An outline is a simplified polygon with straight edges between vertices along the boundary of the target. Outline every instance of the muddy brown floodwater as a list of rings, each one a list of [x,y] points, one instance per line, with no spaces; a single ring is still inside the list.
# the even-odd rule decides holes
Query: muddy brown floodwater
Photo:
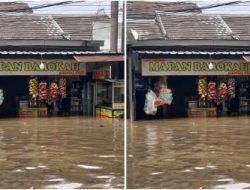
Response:
[[[206,188],[232,188],[237,189],[250,188],[250,117],[232,117],[230,118],[175,119],[152,121],[140,121],[132,123],[128,128],[128,188],[192,188],[197,189],[201,187]]]
[[[0,188],[33,188],[37,189],[42,188],[66,188],[70,189],[75,188],[124,188],[123,141],[123,120],[91,119],[79,117],[68,117],[63,118],[4,119],[0,119]]]

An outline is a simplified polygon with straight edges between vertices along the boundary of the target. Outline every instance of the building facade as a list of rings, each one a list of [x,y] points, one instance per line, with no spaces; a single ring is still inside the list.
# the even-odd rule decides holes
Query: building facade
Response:
[[[211,117],[218,116],[249,115],[249,72],[250,68],[248,63],[250,35],[247,24],[243,25],[242,23],[249,23],[250,16],[220,15],[212,15],[200,13],[175,12],[160,10],[161,11],[154,10],[154,17],[144,18],[132,15],[127,21],[129,42],[128,43],[128,73],[129,115],[131,120],[142,119],[174,118],[179,117]],[[156,102],[157,114],[149,114],[145,113],[146,94],[151,90],[156,94]]]

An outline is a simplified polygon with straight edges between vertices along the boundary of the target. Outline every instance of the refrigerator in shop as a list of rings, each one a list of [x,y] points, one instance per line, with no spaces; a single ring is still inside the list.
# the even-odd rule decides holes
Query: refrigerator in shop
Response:
[[[76,81],[72,82],[72,85],[70,91],[70,113],[73,115],[82,115],[83,110],[82,99],[82,89],[81,82],[79,81]]]
[[[246,81],[242,82],[241,81],[240,88],[240,95],[239,99],[240,97],[239,111],[241,115],[249,115],[250,113],[250,82]]]
[[[82,99],[83,111],[83,115],[86,116],[94,116],[95,114],[95,98],[94,100],[95,94],[94,96],[95,92],[95,83],[91,82],[87,82],[89,83],[84,84],[82,90]]]

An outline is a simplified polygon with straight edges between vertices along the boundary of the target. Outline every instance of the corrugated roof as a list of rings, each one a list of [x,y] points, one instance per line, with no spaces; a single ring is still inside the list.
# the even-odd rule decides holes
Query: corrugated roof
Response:
[[[1,15],[0,16],[0,39],[62,39],[60,28],[59,28],[55,25],[52,17],[48,16],[41,16],[33,14],[3,14]]]
[[[137,53],[142,54],[161,55],[159,54],[174,55],[250,55],[250,51],[136,51]]]
[[[92,39],[93,27],[94,17],[86,16],[88,17],[78,16],[79,17],[73,16],[75,17],[60,15],[62,16],[53,16],[54,19],[62,29],[68,37],[72,40],[91,39]]]
[[[120,55],[123,53],[118,53],[106,51],[0,51],[0,55]]]
[[[218,15],[191,14],[158,14],[159,21],[162,25],[164,31],[165,29],[168,40],[169,39],[232,39],[232,35],[231,31],[220,16]]]
[[[156,21],[151,26],[147,25],[140,19],[129,19],[128,24],[128,32],[131,33],[131,29],[136,31],[138,34],[138,40],[146,40],[153,39],[154,37],[153,33],[161,39],[172,40],[188,40],[192,39],[197,40],[250,40],[250,15],[226,15],[194,13],[162,13],[158,12],[156,15]],[[152,29],[157,28],[158,25],[159,30],[155,31]],[[153,19],[147,23],[153,22]],[[162,38],[159,37],[162,36]]]
[[[223,15],[222,17],[224,21],[225,21],[232,31],[234,33],[238,35],[240,40],[249,40],[250,38],[250,15],[244,15],[240,16],[236,15]]]
[[[21,2],[0,2],[0,12],[18,12],[33,13],[33,10],[29,7],[27,3]]]
[[[75,16],[61,15],[52,15],[54,16],[48,15],[30,14],[20,13],[11,13],[7,14],[0,14],[0,40],[3,39],[55,39],[78,40],[92,40],[93,30],[93,24],[98,21],[105,22],[109,22],[110,20],[106,15],[95,17],[97,16],[73,15]]]
[[[127,19],[127,25],[128,37],[130,38],[134,37],[129,35],[133,33],[131,33],[131,29],[137,32],[138,34],[139,40],[146,40],[159,39],[163,39],[163,35],[158,24],[156,23],[155,19]]]
[[[246,62],[250,62],[250,56],[248,55],[249,56],[246,55],[241,57],[243,57],[243,58]]]
[[[114,54],[116,55],[78,55],[74,56],[75,60],[79,62],[115,62],[124,61],[124,55]]]
[[[169,11],[174,12],[177,10],[179,11],[190,12],[201,12],[201,11],[198,6],[194,3],[188,2],[169,2],[143,1],[127,1],[127,18],[145,18],[154,18],[155,17],[155,13],[156,11],[160,11],[169,12]]]

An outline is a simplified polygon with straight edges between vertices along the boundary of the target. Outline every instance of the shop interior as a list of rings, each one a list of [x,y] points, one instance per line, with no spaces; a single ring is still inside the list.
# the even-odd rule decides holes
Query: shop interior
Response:
[[[1,117],[43,117],[47,116],[68,115],[83,115],[83,111],[82,98],[83,88],[84,78],[76,76],[65,76],[67,77],[54,76],[2,76],[0,81],[0,85],[3,90],[4,95],[4,99],[3,103],[0,108],[1,110]]]
[[[173,99],[171,103],[157,106],[157,113],[154,115],[146,115],[143,109],[145,102],[145,96],[149,88],[155,92],[156,92],[156,84],[163,78],[158,76],[152,77],[141,77],[139,73],[136,77],[136,119],[146,119],[144,118],[152,119],[167,118],[190,117],[209,117],[232,116],[250,115],[250,81],[248,76],[172,76],[164,77],[167,88],[171,89]]]
[[[124,91],[123,87],[124,83],[123,79],[123,71],[119,68],[123,66],[123,64],[113,63],[93,63],[88,67],[89,71],[86,76],[61,76],[57,75],[53,76],[0,76],[0,86],[1,90],[0,95],[1,102],[0,109],[0,117],[4,118],[11,117],[41,117],[64,116],[74,116],[81,115],[86,116],[113,117],[111,116],[122,117],[124,114]],[[108,65],[116,70],[122,71],[115,74],[111,73],[109,77],[97,78],[93,78],[95,70],[101,70],[106,65]],[[103,115],[100,115],[97,108],[106,108]],[[110,116],[107,109],[115,112]]]

